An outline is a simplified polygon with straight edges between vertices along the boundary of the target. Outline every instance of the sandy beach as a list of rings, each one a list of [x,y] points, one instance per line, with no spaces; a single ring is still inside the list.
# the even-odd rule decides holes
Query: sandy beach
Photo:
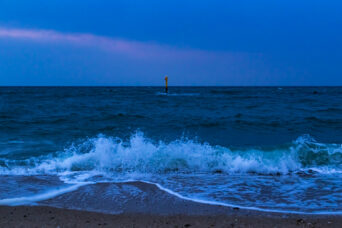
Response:
[[[2,206],[0,209],[1,216],[0,221],[0,227],[103,227],[194,227],[340,227],[342,223],[342,216],[324,215],[294,215],[267,213],[262,213],[250,211],[244,211],[234,210],[230,213],[225,215],[189,215],[181,214],[170,215],[144,214],[124,214],[114,215],[101,213],[73,210],[36,206],[29,207],[25,206],[14,207]]]

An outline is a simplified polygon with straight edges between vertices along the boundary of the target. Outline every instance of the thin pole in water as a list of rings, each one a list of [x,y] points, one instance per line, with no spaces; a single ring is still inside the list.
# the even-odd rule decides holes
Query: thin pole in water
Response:
[[[168,76],[165,76],[165,93],[168,93]]]

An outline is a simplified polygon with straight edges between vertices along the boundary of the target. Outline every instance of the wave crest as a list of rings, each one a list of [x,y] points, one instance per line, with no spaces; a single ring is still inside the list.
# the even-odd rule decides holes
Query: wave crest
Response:
[[[212,146],[206,143],[200,143],[190,140],[177,140],[169,143],[161,142],[155,143],[140,132],[136,132],[127,142],[117,138],[100,135],[96,138],[88,139],[84,143],[72,146],[54,156],[34,158],[23,161],[13,161],[6,160],[0,161],[0,173],[7,174],[57,173],[80,171],[96,171],[110,173],[152,173],[152,174],[173,172],[194,173],[246,173],[269,174],[285,174],[307,170],[312,170],[320,172],[342,172],[342,145],[318,143],[308,135],[302,136],[289,145],[268,149],[257,148],[243,149],[231,149],[220,146]]]

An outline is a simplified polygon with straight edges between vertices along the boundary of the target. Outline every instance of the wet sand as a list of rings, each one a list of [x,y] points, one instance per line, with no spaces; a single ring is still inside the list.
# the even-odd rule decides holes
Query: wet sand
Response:
[[[40,201],[38,206],[0,206],[0,227],[111,227],[341,227],[342,223],[342,215],[311,215],[291,214],[268,212],[264,212],[214,205],[210,205],[187,200],[180,198],[161,190],[155,185],[142,182],[126,182],[124,183],[101,183],[84,186],[75,191],[63,194],[47,200]]]
[[[175,215],[137,214],[122,214],[116,215],[93,212],[63,209],[41,206],[18,206],[14,207],[4,206],[0,206],[0,227],[341,227],[342,221],[342,216],[325,216],[319,215],[315,216],[289,215],[283,214],[261,213],[250,211],[250,212],[235,210],[230,214],[222,215]]]

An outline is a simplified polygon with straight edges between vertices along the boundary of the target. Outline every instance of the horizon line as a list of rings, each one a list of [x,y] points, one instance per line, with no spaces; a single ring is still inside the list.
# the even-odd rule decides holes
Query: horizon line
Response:
[[[342,85],[172,85],[168,85],[168,87],[218,87],[342,87]],[[164,88],[166,86],[164,85],[0,85],[0,88],[9,87],[61,87],[156,87],[160,87]]]

